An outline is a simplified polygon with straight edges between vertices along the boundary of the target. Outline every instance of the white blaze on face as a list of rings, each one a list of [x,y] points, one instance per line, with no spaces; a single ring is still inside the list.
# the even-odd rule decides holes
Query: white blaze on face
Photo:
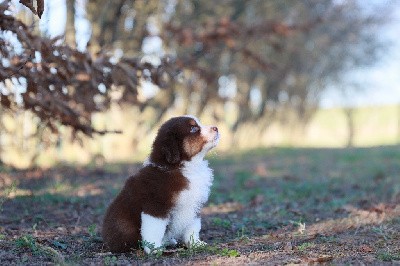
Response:
[[[214,130],[215,127],[213,126],[201,126],[201,134],[202,136],[207,142],[212,144],[211,147],[215,147],[218,143],[219,139],[219,135],[218,131]],[[206,146],[208,146],[207,143]]]
[[[201,135],[207,142],[202,149],[207,151],[214,147],[218,144],[220,136],[219,132],[214,130],[215,126],[206,126],[202,125],[197,117],[189,115],[185,116],[194,119],[200,128]]]

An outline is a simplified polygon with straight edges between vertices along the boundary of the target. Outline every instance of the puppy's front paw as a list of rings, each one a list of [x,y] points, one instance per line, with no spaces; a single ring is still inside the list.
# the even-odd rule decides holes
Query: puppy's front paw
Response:
[[[170,238],[166,239],[163,239],[162,243],[166,246],[176,246],[178,242],[177,241],[175,238]]]
[[[146,247],[144,247],[144,250],[146,254],[150,254],[151,250],[150,248]]]

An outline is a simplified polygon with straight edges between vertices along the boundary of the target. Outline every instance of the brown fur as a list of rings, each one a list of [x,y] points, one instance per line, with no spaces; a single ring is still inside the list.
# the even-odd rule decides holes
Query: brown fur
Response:
[[[135,175],[128,178],[123,189],[111,204],[107,210],[104,220],[102,233],[105,244],[109,247],[112,252],[126,252],[133,248],[138,248],[138,243],[141,239],[141,212],[160,218],[166,218],[173,207],[175,199],[179,192],[187,188],[188,184],[188,180],[181,174],[179,168],[183,160],[190,160],[190,158],[200,151],[205,142],[200,136],[200,132],[190,133],[191,126],[198,126],[193,119],[188,117],[179,117],[171,119],[162,125],[153,144],[150,160],[157,166],[151,165],[145,166]]]
[[[103,228],[103,240],[109,247],[112,252],[125,252],[132,248],[138,248],[138,243],[141,239],[140,230],[141,224],[140,217],[142,212],[161,218],[166,218],[173,205],[173,200],[176,194],[186,188],[188,184],[186,178],[180,174],[179,170],[174,170],[170,172],[165,172],[149,166],[141,169],[139,173],[129,178],[126,183],[123,189],[107,210],[104,221]]]

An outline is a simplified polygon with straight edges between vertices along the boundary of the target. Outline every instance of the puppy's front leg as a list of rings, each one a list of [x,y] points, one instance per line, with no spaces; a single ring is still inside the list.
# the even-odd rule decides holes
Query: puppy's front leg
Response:
[[[199,233],[201,229],[201,221],[200,217],[196,217],[190,225],[186,228],[183,236],[183,240],[186,246],[189,248],[193,246],[206,245],[206,243],[200,240],[199,235]]]
[[[159,248],[162,244],[162,242],[166,229],[168,223],[168,219],[158,218],[142,212],[141,215],[141,232],[142,240],[144,244],[144,250],[148,255],[152,250],[147,246],[150,245],[154,248]]]

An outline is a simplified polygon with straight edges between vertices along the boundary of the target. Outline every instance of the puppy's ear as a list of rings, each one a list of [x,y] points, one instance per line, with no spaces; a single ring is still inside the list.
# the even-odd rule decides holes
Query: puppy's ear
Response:
[[[163,144],[162,151],[164,153],[166,161],[170,164],[174,164],[178,163],[181,159],[180,149],[179,148],[179,144],[177,140],[172,136],[171,136],[165,140]]]

